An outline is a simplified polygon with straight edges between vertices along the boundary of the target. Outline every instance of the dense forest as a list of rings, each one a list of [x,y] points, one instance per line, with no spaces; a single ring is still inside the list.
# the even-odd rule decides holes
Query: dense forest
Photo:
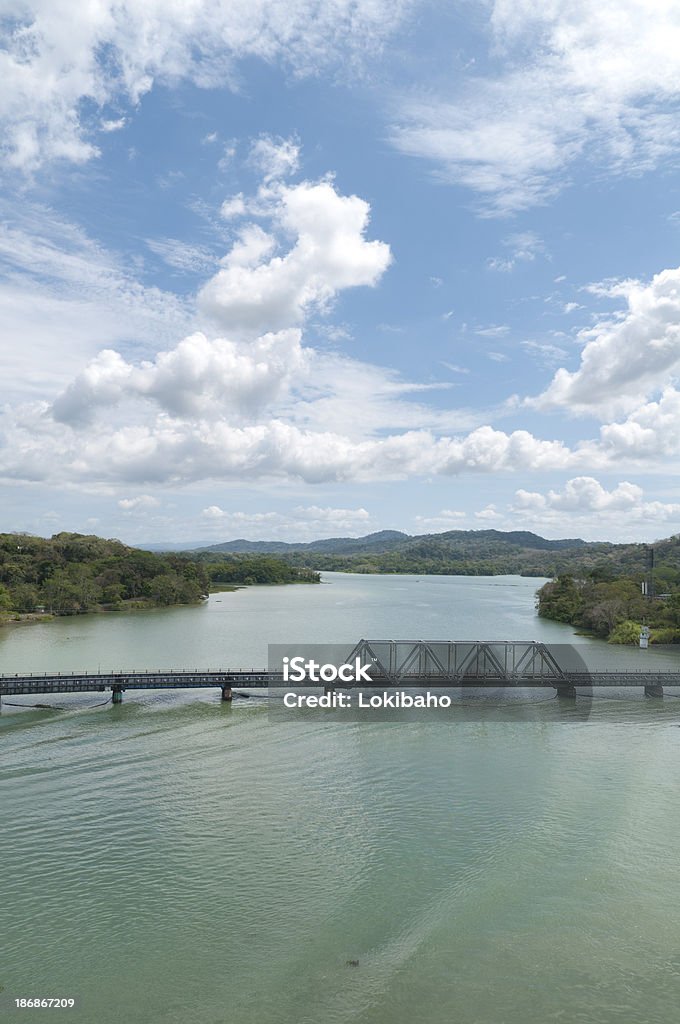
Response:
[[[320,583],[320,573],[305,566],[295,566],[279,557],[266,554],[219,554],[211,552],[192,552],[191,556],[207,573],[212,589],[216,589],[220,584],[235,585],[309,583]]]
[[[632,572],[643,571],[645,563],[645,547],[639,544],[621,545],[572,539],[548,540],[528,531],[505,532],[494,530],[465,531],[456,530],[442,533],[412,536],[394,531],[384,531],[359,538],[332,538],[299,545],[273,542],[232,541],[205,549],[212,553],[271,552],[295,566],[319,570],[370,573],[395,573],[481,575],[514,574],[528,576],[554,577],[565,572],[581,572],[611,566],[617,571],[624,566]]]
[[[680,643],[680,544],[677,538],[658,544],[664,550],[660,562],[656,565],[651,577],[641,572],[631,575],[622,571],[616,572],[611,567],[587,572],[579,576],[564,574],[545,584],[537,594],[537,608],[540,616],[567,623],[615,643],[638,643],[641,625],[650,626],[650,639],[652,643]],[[646,579],[652,580],[655,596],[643,596],[641,583]]]
[[[125,607],[165,606],[198,602],[219,584],[318,582],[317,573],[300,570],[271,556],[235,555],[194,557],[184,554],[157,554],[127,546],[118,541],[70,533],[60,533],[48,539],[22,534],[0,534],[0,620],[32,614],[72,615],[99,609],[115,610]]]
[[[580,540],[567,547],[540,547],[531,535],[507,539],[493,531],[479,531],[483,535],[452,536],[444,535],[409,539],[391,550],[351,554],[325,553],[310,551],[282,552],[279,556],[295,566],[305,566],[319,570],[382,574],[495,575],[507,574],[540,577],[553,577],[565,572],[584,571],[604,565],[622,565],[624,546],[608,544],[586,544]],[[630,545],[639,551],[628,552],[631,570],[643,570],[645,556],[641,545]]]

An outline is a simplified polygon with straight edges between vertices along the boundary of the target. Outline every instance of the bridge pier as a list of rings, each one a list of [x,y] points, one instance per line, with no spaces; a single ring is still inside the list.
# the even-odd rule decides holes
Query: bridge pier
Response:
[[[663,698],[664,694],[663,686],[658,684],[647,684],[644,688],[644,693],[646,697]]]
[[[233,698],[232,688],[231,685],[224,685],[221,689],[221,700],[224,702],[231,702]]]
[[[335,693],[335,687],[331,685],[324,685],[324,696],[329,695]]]
[[[112,703],[115,705],[122,704],[123,696],[123,691],[122,687],[113,685],[112,690]]]
[[[576,690],[574,686],[570,684],[565,684],[556,686],[558,700],[563,700],[574,701],[577,696]]]

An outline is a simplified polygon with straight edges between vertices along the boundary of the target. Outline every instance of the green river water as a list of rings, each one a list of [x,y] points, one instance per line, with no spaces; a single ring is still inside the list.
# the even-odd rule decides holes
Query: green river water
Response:
[[[680,699],[646,700],[638,693],[594,700],[586,716],[538,696],[532,705],[481,709],[471,699],[448,719],[395,722],[278,716],[263,698],[220,704],[218,691],[126,692],[123,706],[101,706],[101,693],[54,698],[61,710],[2,708],[0,734],[0,1012],[12,1021],[72,1020],[81,1024],[381,1024],[673,1024],[680,1012]],[[532,594],[541,581],[515,578],[325,576],[325,585],[257,588],[213,596],[204,607],[82,617],[0,630],[0,673],[130,668],[259,667],[266,664],[267,642],[354,642],[363,636],[416,639],[505,639],[584,643],[605,662],[612,650],[574,637],[570,628],[536,619]],[[15,1009],[19,997],[75,997],[75,1009]],[[622,653],[637,667],[669,656],[632,651]]]

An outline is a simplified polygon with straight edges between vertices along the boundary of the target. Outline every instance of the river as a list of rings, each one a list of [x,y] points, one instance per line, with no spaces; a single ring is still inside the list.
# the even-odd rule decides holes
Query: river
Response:
[[[680,999],[680,866],[680,700],[596,699],[587,717],[557,710],[555,701],[489,713],[462,708],[454,720],[395,722],[282,718],[272,714],[265,699],[220,704],[218,691],[127,692],[122,706],[101,705],[100,693],[59,698],[60,711],[4,708],[0,717],[1,1009],[27,1022],[64,1017],[87,1024],[536,1024],[554,1020],[587,1024],[670,1024]],[[0,630],[0,673],[131,668],[258,667],[266,664],[267,643],[355,642],[360,638],[544,640],[553,643],[580,642],[604,659],[612,649],[574,637],[571,628],[537,619],[532,596],[542,581],[515,578],[349,576],[327,573],[321,586],[262,587],[215,595],[202,607],[78,617]],[[15,997],[74,997],[75,1010],[14,1010]],[[632,663],[665,656],[631,650]]]

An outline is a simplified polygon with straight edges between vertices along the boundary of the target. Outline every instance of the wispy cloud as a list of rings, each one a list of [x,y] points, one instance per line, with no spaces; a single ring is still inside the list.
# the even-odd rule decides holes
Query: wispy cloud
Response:
[[[520,264],[534,262],[538,256],[545,255],[545,246],[541,238],[534,232],[526,232],[513,234],[502,240],[502,244],[509,250],[506,256],[491,257],[486,261],[489,269],[505,273],[511,272]]]
[[[330,66],[356,69],[366,56],[374,56],[405,15],[407,0],[355,4],[352,0],[320,5],[310,0],[262,0],[255,14],[248,0],[194,0],[190,3],[168,4],[153,0],[119,3],[109,0],[81,6],[75,21],[72,0],[30,0],[14,5],[0,27],[4,37],[0,51],[2,150],[7,165],[30,172],[53,160],[83,163],[99,153],[92,131],[107,124],[118,128],[121,118],[100,120],[95,113],[110,106],[133,109],[157,82],[171,86],[186,80],[201,88],[236,85],[238,62],[249,57],[282,65],[297,76],[310,75]]]
[[[663,0],[605,0],[595,5],[586,0],[558,0],[543,4],[497,0],[491,5],[489,24],[490,71],[454,80],[450,89],[421,98],[405,97],[391,137],[400,151],[431,161],[441,179],[466,186],[479,196],[481,212],[506,215],[545,202],[568,184],[572,166],[579,159],[587,160],[606,173],[640,173],[679,153],[680,141],[676,107],[680,92],[680,19],[677,9]]]

